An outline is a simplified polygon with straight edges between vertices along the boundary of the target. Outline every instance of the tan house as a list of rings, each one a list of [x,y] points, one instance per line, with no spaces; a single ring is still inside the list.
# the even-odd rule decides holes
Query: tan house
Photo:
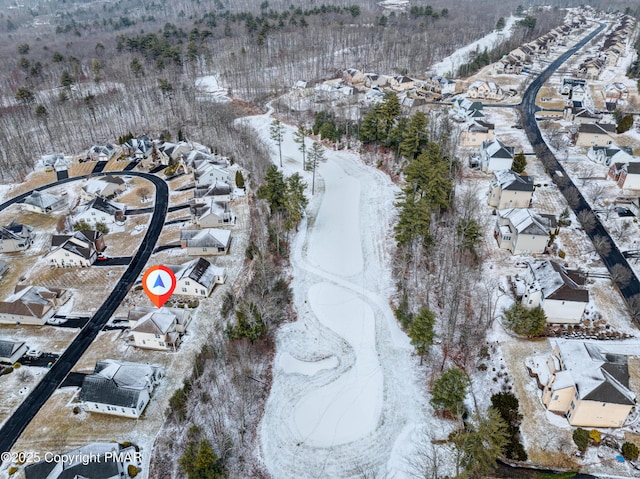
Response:
[[[0,227],[0,252],[6,253],[22,251],[28,249],[33,242],[33,235],[32,237],[33,228],[15,221],[13,221],[4,227]]]
[[[494,180],[490,187],[488,201],[488,205],[501,210],[511,208],[529,208],[535,188],[533,178],[528,176],[522,176],[510,170],[501,170],[494,172]]]
[[[495,125],[490,123],[479,120],[472,122],[469,126],[460,133],[459,141],[459,145],[465,147],[479,146],[486,141],[493,141],[495,138]]]
[[[575,142],[576,146],[592,147],[593,146],[603,146],[611,144],[613,141],[613,136],[615,133],[615,125],[600,123],[586,123],[579,125],[577,136]]]
[[[71,297],[71,293],[67,290],[56,288],[49,288],[38,286],[17,285],[12,296],[0,302],[0,324],[20,324],[43,325],[52,317],[57,309],[65,303]]]
[[[529,209],[508,209],[504,210],[499,210],[494,232],[494,236],[500,249],[507,249],[513,254],[536,254],[544,252],[550,240],[550,232],[554,227],[553,223],[550,218],[538,214]]]
[[[504,98],[504,92],[501,87],[494,82],[479,80],[474,82],[468,87],[467,96],[470,98],[497,100]]]
[[[564,109],[563,115],[563,119],[570,121],[577,125],[589,123],[593,124],[598,122],[602,120],[602,115],[595,113],[584,107],[569,106]]]
[[[629,389],[629,372],[627,356],[607,350],[607,345],[577,341],[559,340],[555,344],[551,355],[544,364],[532,372],[538,377],[539,384],[543,387],[542,400],[548,410],[565,416],[571,426],[588,427],[617,428],[623,426],[629,414],[635,406],[635,393]]]
[[[151,349],[165,351],[175,351],[179,346],[191,319],[191,311],[185,308],[168,308],[162,307],[161,309],[138,307],[129,311],[128,318],[131,336],[136,347],[147,349]]]

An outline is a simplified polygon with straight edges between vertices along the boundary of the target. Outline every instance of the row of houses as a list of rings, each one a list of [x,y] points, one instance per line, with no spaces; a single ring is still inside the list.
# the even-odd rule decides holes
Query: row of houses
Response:
[[[579,16],[567,19],[564,24],[539,37],[535,40],[526,44],[521,45],[510,52],[494,65],[495,73],[502,74],[519,74],[523,72],[524,65],[532,63],[535,58],[540,57],[546,57],[549,53],[554,51],[559,45],[566,45],[567,37],[584,27],[589,23],[584,15]]]

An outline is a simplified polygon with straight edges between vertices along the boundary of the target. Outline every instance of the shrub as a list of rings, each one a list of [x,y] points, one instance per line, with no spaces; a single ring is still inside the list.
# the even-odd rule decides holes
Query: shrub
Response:
[[[627,131],[632,127],[634,122],[634,118],[633,115],[629,114],[623,117],[620,121],[617,126],[616,131],[618,134],[623,133]]]
[[[17,362],[13,364],[13,368],[15,369],[19,369],[21,367],[21,363],[19,362]]]
[[[573,438],[574,442],[580,451],[583,453],[585,452],[588,446],[589,442],[589,432],[582,428],[578,427],[573,433]]]
[[[512,330],[515,334],[531,337],[540,335],[545,331],[546,325],[546,315],[540,306],[530,309],[519,302],[517,302],[503,313],[505,325]]]
[[[19,468],[15,466],[11,466],[8,470],[8,475],[10,475],[10,476],[18,472]]]
[[[591,429],[589,433],[589,436],[592,442],[596,445],[600,444],[601,440],[601,432],[595,429]]]
[[[560,250],[558,253],[558,255],[561,259],[565,259],[566,255],[565,251],[564,250]]]
[[[634,460],[638,459],[640,452],[637,446],[633,443],[629,442],[625,442],[622,446],[621,450],[624,458],[628,460]]]
[[[129,466],[128,464],[127,471],[128,475],[132,478],[136,477],[139,471],[139,470],[135,465],[131,464]]]

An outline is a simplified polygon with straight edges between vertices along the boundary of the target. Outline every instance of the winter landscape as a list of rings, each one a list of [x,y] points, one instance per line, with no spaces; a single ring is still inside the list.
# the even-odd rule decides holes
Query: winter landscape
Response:
[[[635,4],[503,4],[481,9],[470,3],[367,2],[293,6],[280,2],[226,4],[218,1],[159,6],[128,0],[126,18],[99,1],[106,18],[95,22],[82,4],[3,4],[0,46],[11,67],[1,76],[0,161],[4,183],[0,188],[0,478],[383,478],[640,477],[640,332],[639,231],[640,201],[640,11]],[[154,304],[144,275],[161,265],[175,284],[162,306]]]

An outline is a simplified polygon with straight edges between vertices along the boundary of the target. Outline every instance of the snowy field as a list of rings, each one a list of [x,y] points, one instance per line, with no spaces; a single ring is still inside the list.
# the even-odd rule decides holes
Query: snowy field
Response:
[[[412,443],[411,432],[420,429],[427,420],[426,397],[420,387],[417,363],[407,337],[399,329],[389,305],[389,299],[393,291],[389,261],[390,232],[396,188],[384,173],[364,165],[353,153],[325,150],[328,161],[320,165],[316,179],[316,196],[311,199],[308,218],[303,223],[293,245],[292,258],[294,299],[299,321],[281,327],[277,337],[277,351],[272,390],[261,425],[261,441],[263,457],[273,477],[361,477],[364,472],[405,477],[406,461]],[[310,173],[301,171],[301,156],[292,138],[293,128],[287,128],[283,148],[286,176],[299,171],[311,183]],[[269,142],[270,114],[248,119],[265,141]],[[277,151],[272,147],[273,160],[277,161]]]

